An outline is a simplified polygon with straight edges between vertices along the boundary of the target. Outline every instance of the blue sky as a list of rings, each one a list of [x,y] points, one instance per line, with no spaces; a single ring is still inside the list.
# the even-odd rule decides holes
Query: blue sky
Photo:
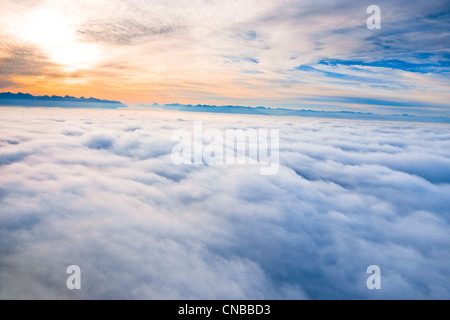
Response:
[[[297,0],[195,1],[129,0],[63,1],[47,0],[18,2],[7,0],[0,4],[0,32],[1,36],[0,63],[0,90],[35,94],[87,96],[118,100],[132,104],[169,103],[259,106],[339,111],[344,110],[383,113],[449,116],[450,0],[415,1]],[[367,29],[367,7],[377,4],[381,9],[381,30]]]

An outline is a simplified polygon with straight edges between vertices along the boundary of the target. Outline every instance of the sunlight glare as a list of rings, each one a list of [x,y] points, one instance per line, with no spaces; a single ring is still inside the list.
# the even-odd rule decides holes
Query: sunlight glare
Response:
[[[54,63],[64,65],[63,70],[73,72],[79,69],[87,69],[92,67],[95,63],[98,56],[98,50],[96,46],[91,44],[82,43],[76,33],[76,27],[71,25],[68,19],[65,19],[61,14],[47,10],[40,10],[30,13],[24,25],[25,29],[21,36],[26,40],[38,46],[43,49]]]

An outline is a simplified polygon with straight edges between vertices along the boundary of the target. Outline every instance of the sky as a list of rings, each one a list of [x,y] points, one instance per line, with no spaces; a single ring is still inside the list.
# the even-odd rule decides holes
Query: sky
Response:
[[[95,110],[20,108],[4,107],[0,124],[0,299],[347,299],[450,299],[450,198],[450,136],[448,125],[336,120],[248,115],[191,114],[153,109]],[[192,133],[195,121],[202,121],[205,129],[280,129],[280,167],[277,175],[262,176],[257,165],[174,165],[171,159],[172,148],[178,143],[170,138],[175,130],[185,129]],[[71,264],[81,267],[81,291],[68,291],[66,270]],[[381,267],[381,290],[367,290],[367,270],[372,264]]]
[[[0,4],[0,91],[27,92],[32,94],[86,96],[120,101],[130,104],[172,103],[258,106],[328,110],[360,110],[386,114],[449,115],[450,0],[411,1],[307,0],[231,0],[227,1],[209,0],[76,0],[3,0]],[[367,25],[367,8],[374,3],[381,8],[381,30],[368,30]]]

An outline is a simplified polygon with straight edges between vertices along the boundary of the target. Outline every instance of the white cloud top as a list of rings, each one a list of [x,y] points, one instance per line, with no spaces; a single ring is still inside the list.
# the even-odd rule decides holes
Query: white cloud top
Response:
[[[43,298],[248,299],[389,298],[446,299],[450,297],[449,257],[450,131],[448,125],[408,124],[231,115],[192,114],[150,110],[88,110],[28,109],[2,108],[0,122],[0,298]],[[274,176],[261,176],[258,168],[242,166],[173,166],[170,155],[174,144],[170,138],[175,129],[193,127],[193,121],[204,121],[205,127],[224,129],[274,128],[280,130],[280,172]],[[82,291],[72,292],[66,289],[66,267],[77,264],[82,269]],[[380,265],[382,272],[382,291],[368,291],[366,268],[371,265]]]

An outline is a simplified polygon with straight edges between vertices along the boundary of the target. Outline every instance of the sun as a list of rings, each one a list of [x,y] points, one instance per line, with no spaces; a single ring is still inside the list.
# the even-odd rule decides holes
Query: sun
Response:
[[[23,26],[24,31],[20,34],[23,39],[38,46],[48,55],[52,62],[62,65],[65,71],[75,71],[79,69],[88,69],[94,66],[97,61],[99,53],[96,45],[82,42],[76,31],[76,25],[72,24],[68,18],[55,11],[41,9],[30,13],[26,16]]]

